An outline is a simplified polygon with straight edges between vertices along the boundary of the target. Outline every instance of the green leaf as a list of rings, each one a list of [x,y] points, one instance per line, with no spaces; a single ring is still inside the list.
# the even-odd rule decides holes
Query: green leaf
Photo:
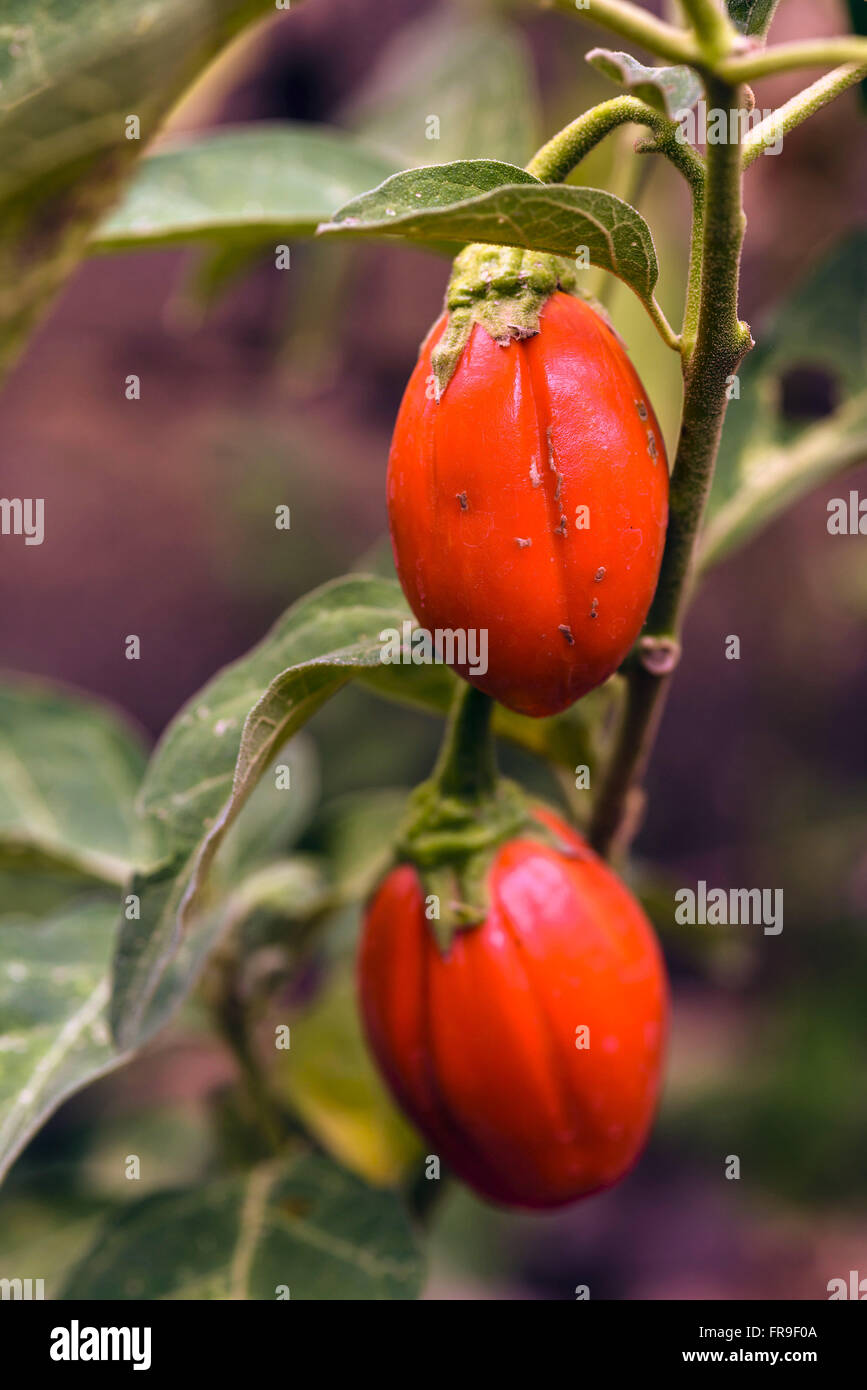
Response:
[[[240,241],[248,247],[308,236],[341,204],[392,173],[398,166],[348,133],[311,126],[254,124],[249,127],[219,130],[160,149],[141,162],[121,204],[95,230],[92,249],[103,251],[197,241]]]
[[[736,27],[744,34],[759,36],[766,34],[771,22],[779,0],[728,0],[729,15]]]
[[[247,21],[273,10],[273,0],[147,0],[37,0],[6,0],[2,13],[4,42],[0,48],[0,215],[4,227],[0,258],[0,360],[11,360],[36,319],[84,253],[91,228],[111,205],[127,172],[173,102],[212,55]],[[127,117],[138,117],[141,138],[127,138]]]
[[[676,120],[681,113],[692,108],[702,94],[701,82],[696,73],[688,66],[647,67],[626,52],[596,48],[587,53],[586,60],[599,71],[630,91],[667,117]]]
[[[362,91],[341,114],[343,119],[371,141],[378,141],[403,167],[429,163],[432,156],[443,162],[480,156],[524,164],[537,146],[538,124],[532,65],[519,29],[492,16],[464,16],[454,8],[439,8],[400,29],[368,76]]]
[[[115,1033],[126,1047],[141,1042],[163,1023],[182,996],[174,985],[190,986],[186,970],[178,977],[166,974],[181,948],[185,928],[203,901],[208,872],[223,838],[279,750],[328,698],[362,669],[380,665],[380,630],[399,627],[410,615],[396,583],[365,576],[351,576],[323,586],[295,604],[255,649],[219,674],[177,715],[158,746],[142,787],[140,805],[147,820],[159,832],[164,858],[157,867],[134,880],[131,891],[140,897],[141,918],[123,923],[116,962],[112,1014]],[[200,967],[199,944],[193,935],[183,952]],[[169,989],[160,989],[165,976]]]
[[[787,506],[825,480],[867,457],[867,325],[859,308],[867,294],[867,232],[858,231],[836,248],[782,309],[758,348],[749,355],[740,374],[740,398],[730,402],[700,555],[702,566],[706,569],[753,536]],[[798,369],[819,374],[835,399],[830,413],[807,426],[782,417],[782,384],[787,374]]]
[[[64,689],[30,679],[9,678],[0,688],[0,868],[30,874],[38,872],[122,884],[134,861],[146,854],[147,845],[132,805],[144,771],[146,754],[138,734],[109,706]]]
[[[291,1048],[278,1052],[274,1070],[274,1086],[296,1111],[309,1132],[342,1164],[369,1182],[392,1186],[401,1180],[420,1153],[420,1140],[393,1104],[368,1053],[359,1020],[354,962],[344,960],[339,964],[312,1004],[291,1019]]]
[[[35,1132],[66,1097],[124,1060],[111,1041],[106,1012],[110,989],[109,969],[117,914],[114,902],[96,899],[73,904],[41,922],[5,916],[0,919],[0,1066],[0,1178]]]
[[[369,1188],[325,1159],[307,1156],[257,1167],[243,1177],[230,1178],[191,1190],[145,1198],[113,1222],[69,1278],[62,1296],[68,1299],[272,1300],[283,1296],[297,1300],[358,1300],[413,1299],[419,1294],[423,1273],[421,1258],[405,1212],[396,1196]]]
[[[651,297],[659,274],[651,230],[635,210],[614,195],[596,189],[542,183],[517,167],[491,161],[473,160],[398,173],[379,187],[338,209],[331,221],[320,226],[320,235],[344,237],[399,237],[412,241],[480,242],[523,247],[570,257],[586,245],[590,262],[622,278],[647,302]]]

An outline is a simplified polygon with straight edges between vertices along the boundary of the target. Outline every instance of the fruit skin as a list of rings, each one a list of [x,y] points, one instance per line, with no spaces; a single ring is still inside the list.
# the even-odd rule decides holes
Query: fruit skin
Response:
[[[586,302],[558,290],[543,306],[538,334],[501,346],[477,322],[441,399],[433,393],[431,355],[447,326],[447,315],[438,320],[424,344],[398,414],[389,460],[386,496],[394,556],[402,587],[419,622],[426,629],[488,630],[488,671],[480,675],[458,664],[460,674],[511,709],[537,717],[559,712],[615,672],[643,626],[657,582],[668,515],[668,472],[662,435],[637,374],[617,336]],[[589,508],[589,529],[577,529],[576,508]]]
[[[481,1195],[501,1204],[537,1209],[560,1206],[617,1182],[636,1161],[650,1126],[658,1094],[668,1015],[667,977],[656,938],[641,908],[616,876],[569,827],[548,811],[535,814],[563,842],[565,852],[525,836],[508,841],[497,851],[488,876],[490,907],[484,923],[457,934],[445,956],[440,953],[424,914],[423,890],[416,868],[404,863],[384,879],[367,910],[359,957],[360,1004],[368,1041],[396,1098],[444,1162]],[[576,1048],[576,1028],[589,1027],[589,1047]]]

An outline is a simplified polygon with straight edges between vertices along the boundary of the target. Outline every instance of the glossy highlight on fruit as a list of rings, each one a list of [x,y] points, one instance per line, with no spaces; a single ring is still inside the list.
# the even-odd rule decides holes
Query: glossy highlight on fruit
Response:
[[[440,319],[425,342],[398,414],[388,466],[387,498],[394,557],[403,589],[420,625],[429,630],[474,630],[487,632],[487,672],[457,664],[461,675],[510,708],[535,717],[557,713],[606,679],[621,664],[641,630],[656,587],[667,523],[668,473],[663,439],[645,392],[621,342],[599,314],[584,301],[558,289],[543,305],[538,334],[499,342],[476,321],[447,387],[438,396],[431,357],[447,328],[447,315]]]
[[[560,1206],[615,1183],[635,1163],[647,1136],[658,1095],[668,1013],[667,980],[660,950],[644,913],[627,889],[576,833],[548,811],[536,816],[556,837],[554,844],[521,835],[499,847],[488,874],[489,910],[483,923],[459,932],[442,955],[432,932],[418,871],[407,863],[393,870],[380,885],[367,911],[359,957],[360,1003],[368,1040],[394,1095],[445,1164],[483,1196],[498,1203],[535,1209]]]

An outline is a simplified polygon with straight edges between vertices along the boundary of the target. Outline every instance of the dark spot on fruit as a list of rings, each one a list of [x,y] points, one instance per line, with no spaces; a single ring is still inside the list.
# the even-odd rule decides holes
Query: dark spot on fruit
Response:
[[[466,511],[468,508],[467,492],[463,492],[456,495],[462,511]]]
[[[571,629],[568,625],[560,625],[558,629],[563,635],[570,646],[574,644],[574,638]]]
[[[596,571],[594,575],[594,581],[599,582],[605,577],[606,571],[605,566],[600,566]]]
[[[598,599],[594,598],[591,603],[591,607],[589,615],[591,619],[596,619],[598,612]]]
[[[643,401],[639,400],[635,402],[640,420],[646,420],[648,417],[648,413],[646,405]]]
[[[524,538],[516,537],[516,542],[519,547],[524,548],[531,546],[532,542],[530,538]]]
[[[555,529],[555,534],[565,536],[567,528],[567,520],[565,515],[562,514],[558,525]]]

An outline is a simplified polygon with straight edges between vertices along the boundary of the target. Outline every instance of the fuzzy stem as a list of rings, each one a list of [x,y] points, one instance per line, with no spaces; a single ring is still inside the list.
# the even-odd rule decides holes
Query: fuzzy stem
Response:
[[[867,38],[842,38],[819,39],[781,44],[756,53],[728,58],[717,66],[716,73],[719,78],[732,84],[750,83],[762,77],[805,67],[855,63],[859,66],[867,62]]]
[[[629,794],[642,773],[660,715],[667,685],[677,659],[680,622],[691,579],[696,541],[713,473],[727,404],[729,382],[752,343],[748,329],[738,318],[739,263],[745,225],[742,203],[741,145],[739,140],[708,145],[702,241],[701,283],[695,345],[684,365],[684,399],[680,437],[671,481],[669,525],[659,582],[637,658],[629,666],[627,701],[614,752],[594,809],[590,832],[591,843],[601,852],[607,852],[618,834]],[[741,92],[713,77],[706,80],[707,105],[726,110],[739,109]]]
[[[540,149],[527,166],[526,170],[545,182],[560,182],[613,130],[627,122],[642,125],[652,129],[655,139],[652,148],[663,154],[683,175],[694,189],[702,185],[704,177],[704,161],[688,143],[677,139],[678,125],[655,110],[647,103],[632,95],[621,95],[601,103],[571,122]]]
[[[844,64],[813,83],[769,115],[748,134],[743,143],[743,168],[748,167],[780,138],[794,129],[845,91],[867,76],[867,62],[860,64]]]
[[[588,0],[579,7],[574,0],[550,0],[556,7],[580,19],[588,20],[638,44],[650,52],[676,64],[698,62],[700,57],[699,51],[692,37],[687,31],[661,21],[642,8],[625,0]]]

